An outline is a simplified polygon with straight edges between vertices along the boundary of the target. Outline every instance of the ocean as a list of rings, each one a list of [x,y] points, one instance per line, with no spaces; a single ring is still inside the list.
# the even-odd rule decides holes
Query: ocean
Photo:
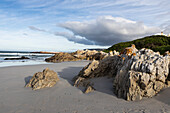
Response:
[[[28,65],[43,64],[47,64],[47,62],[45,62],[45,59],[50,57],[54,55],[55,54],[46,54],[34,53],[22,51],[0,51],[0,67],[15,66]],[[27,57],[30,59],[15,60],[5,60],[5,58],[19,58],[24,57],[22,56]]]

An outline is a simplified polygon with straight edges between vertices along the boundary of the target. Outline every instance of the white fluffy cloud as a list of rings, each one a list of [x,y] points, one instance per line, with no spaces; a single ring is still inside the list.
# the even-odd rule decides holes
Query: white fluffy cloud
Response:
[[[137,22],[122,18],[118,17],[106,16],[102,16],[104,17],[100,17],[95,20],[83,22],[73,21],[75,22],[67,22],[59,24],[59,26],[68,30],[72,32],[74,34],[69,36],[67,33],[62,34],[58,33],[55,35],[60,35],[65,37],[66,38],[70,41],[74,41],[73,42],[87,45],[91,44],[100,45],[110,45],[123,41],[127,41],[131,40],[148,35],[154,34],[159,32],[161,31],[160,28],[156,27],[149,27],[140,22]]]

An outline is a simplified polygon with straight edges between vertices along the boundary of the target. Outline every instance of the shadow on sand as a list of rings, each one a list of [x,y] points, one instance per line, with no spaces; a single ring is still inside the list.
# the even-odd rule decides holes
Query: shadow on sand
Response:
[[[24,78],[25,82],[25,87],[27,85],[32,77],[33,76],[29,76]]]
[[[84,67],[69,67],[64,69],[60,72],[58,72],[59,76],[64,79],[66,79],[73,87],[74,83],[72,80],[74,76],[75,77],[77,74],[78,76],[79,71]]]
[[[164,103],[170,106],[170,88],[166,88],[167,89],[163,89],[161,92],[160,91],[158,95],[153,98]]]
[[[107,77],[98,77],[100,78],[95,78],[90,80],[94,83],[94,89],[95,87],[96,91],[111,95],[114,95],[115,96],[113,92],[113,79],[110,78],[109,80]],[[61,78],[66,79],[73,87],[74,83],[72,80],[77,74],[78,76],[78,74],[83,67],[71,67],[63,69],[60,73],[59,71],[58,73]],[[84,88],[81,87],[77,88],[80,89],[83,93],[84,89]]]

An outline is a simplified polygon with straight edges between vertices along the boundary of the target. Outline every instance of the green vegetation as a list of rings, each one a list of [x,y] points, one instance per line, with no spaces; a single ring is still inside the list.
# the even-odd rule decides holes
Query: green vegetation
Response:
[[[124,48],[132,46],[131,45],[131,44],[135,44],[136,48],[138,49],[147,48],[151,49],[156,52],[157,51],[158,51],[162,54],[167,51],[170,51],[170,37],[165,36],[161,35],[152,35],[154,36],[149,36],[139,39],[127,42],[123,42],[116,44],[105,50],[103,51],[107,52],[115,50],[121,52]]]

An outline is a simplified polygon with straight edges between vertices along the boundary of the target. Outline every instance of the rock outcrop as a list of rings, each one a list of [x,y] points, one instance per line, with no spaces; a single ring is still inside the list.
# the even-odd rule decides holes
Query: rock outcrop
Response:
[[[19,58],[6,58],[3,60],[19,60],[30,59],[30,58],[23,56]]]
[[[115,56],[117,55],[113,56],[107,57],[106,58],[100,61],[94,60],[82,69],[77,76],[74,77],[73,81],[75,82],[74,85],[75,86],[86,86],[87,81],[92,78],[106,76],[111,77],[115,76],[116,73],[114,72],[117,72],[117,68],[115,67],[119,64],[116,63],[118,63],[117,61],[119,60],[119,56]]]
[[[47,68],[42,71],[44,72],[39,72],[34,74],[32,78],[31,78],[29,82],[26,86],[26,87],[30,87],[34,90],[35,90],[47,87],[53,87],[59,79],[57,73]]]
[[[168,76],[169,72],[169,56],[164,56],[164,57],[157,52],[153,52],[151,49],[145,49],[145,48],[135,52],[131,52],[127,55],[123,55],[120,57],[125,59],[118,61],[121,62],[121,65],[119,65],[116,77],[115,76],[114,86],[115,94],[119,97],[129,100],[140,100],[144,97],[152,97],[158,93],[162,89],[166,87],[167,87]]]
[[[99,61],[104,59],[105,58],[109,56],[109,54],[101,51],[102,52],[95,53],[94,55],[88,56],[85,58],[88,60],[99,60]]]
[[[66,61],[74,61],[81,60],[79,58],[75,57],[69,53],[59,52],[61,53],[58,53],[53,56],[44,60],[47,62],[54,62],[54,63]]]
[[[88,80],[88,79],[96,77],[100,77],[105,76],[114,77],[113,87],[115,93],[118,97],[133,101],[142,99],[144,97],[152,97],[157,94],[160,90],[169,86],[170,82],[170,75],[169,71],[170,65],[170,58],[169,54],[164,55],[166,56],[160,55],[160,53],[159,52],[155,52],[149,49],[144,48],[140,50],[137,50],[133,44],[132,47],[125,48],[125,50],[119,55],[110,56],[100,61],[95,61],[95,60],[90,63],[80,71],[80,73],[74,78],[75,84],[73,85],[77,86],[82,85],[87,86]]]
[[[44,60],[47,62],[52,62],[56,63],[56,62],[71,61],[86,60],[101,60],[107,57],[107,56],[111,56],[109,54],[101,51],[92,50],[94,51],[86,50],[78,50],[78,51],[71,53],[65,53],[63,52],[57,53],[53,56]]]
[[[101,51],[91,50],[93,51],[89,50],[78,50],[78,51],[71,53],[71,54],[80,59],[89,60],[101,60],[107,57],[108,55],[109,54]]]

